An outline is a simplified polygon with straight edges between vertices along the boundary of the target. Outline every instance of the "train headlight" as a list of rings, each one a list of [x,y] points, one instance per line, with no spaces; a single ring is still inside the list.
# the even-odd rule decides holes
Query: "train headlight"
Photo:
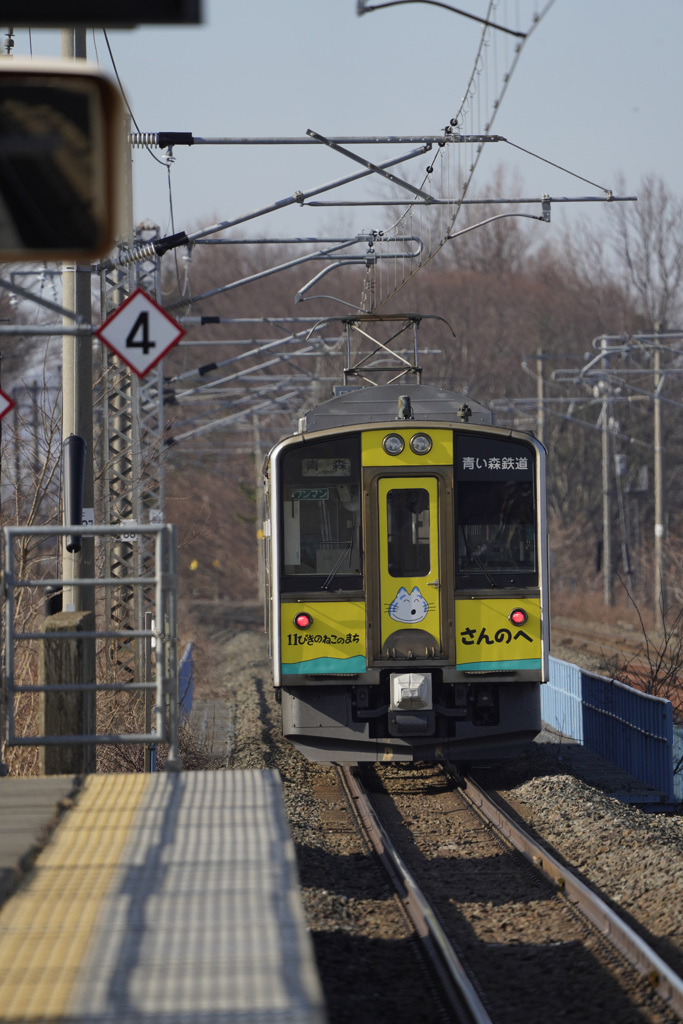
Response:
[[[302,629],[306,629],[311,626],[313,620],[311,615],[306,612],[298,612],[294,618],[294,623],[297,628]]]
[[[430,437],[423,433],[416,433],[410,440],[409,445],[414,454],[423,455],[428,454],[432,447],[432,441]]]
[[[509,619],[514,625],[521,626],[527,622],[528,616],[527,612],[521,608],[515,608],[510,613],[508,617]]]
[[[382,447],[386,454],[393,456],[397,456],[403,451],[405,444],[404,440],[400,435],[391,433],[385,436],[382,442]]]
[[[390,710],[397,711],[431,710],[433,706],[432,699],[432,673],[407,672],[407,673],[390,673]]]

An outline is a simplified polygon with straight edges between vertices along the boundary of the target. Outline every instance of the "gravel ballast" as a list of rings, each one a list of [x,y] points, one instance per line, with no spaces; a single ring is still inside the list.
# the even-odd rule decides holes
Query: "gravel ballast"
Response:
[[[358,868],[366,854],[350,826],[330,766],[309,764],[279,733],[279,711],[271,681],[265,635],[254,631],[231,633],[218,625],[207,627],[207,641],[216,653],[212,692],[203,694],[198,683],[199,708],[203,697],[229,705],[235,740],[226,762],[229,768],[274,768],[280,770],[291,830],[297,850],[302,893],[326,994],[331,1021],[372,1022],[430,1020],[430,1016],[413,1016],[417,1006],[406,1006],[398,987],[393,1000],[387,1000],[385,981],[378,993],[378,980],[387,969],[387,943],[392,946],[390,961],[393,978],[415,970],[409,963],[410,943],[402,913],[386,886],[382,897],[377,897],[378,880]],[[647,812],[624,803],[596,784],[593,762],[580,763],[580,751],[541,736],[519,760],[478,773],[482,782],[496,788],[506,802],[547,843],[639,931],[646,937],[678,974],[683,976],[683,815]]]

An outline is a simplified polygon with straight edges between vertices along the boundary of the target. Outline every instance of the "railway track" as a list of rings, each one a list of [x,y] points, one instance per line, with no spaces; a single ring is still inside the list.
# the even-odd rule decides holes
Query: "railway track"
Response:
[[[430,765],[416,770],[416,766],[337,770],[351,808],[395,884],[445,992],[448,1020],[500,1024],[545,1022],[556,1019],[591,1021],[658,1022],[680,1020],[683,1016],[683,982],[605,904],[534,840],[470,778],[459,786],[440,766]]]
[[[647,643],[641,629],[578,622],[561,618],[553,618],[551,654],[557,651],[561,659],[577,662],[601,675],[617,678],[640,690],[670,699],[678,712],[683,711],[683,686],[680,681],[681,644],[673,633],[667,640],[658,632],[648,633]]]
[[[464,781],[464,793],[492,825],[550,881],[569,901],[573,903],[646,980],[665,1002],[679,1017],[683,1018],[683,980],[675,974],[654,950],[594,892],[552,854],[538,843],[494,800],[471,777]]]
[[[376,812],[367,790],[352,767],[338,768],[338,776],[355,814],[359,819],[371,844],[402,901],[434,971],[439,980],[443,999],[457,1024],[492,1024],[490,1017],[431,905],[420,889],[405,862],[398,853]]]
[[[602,672],[607,673],[609,667],[615,662],[620,665],[630,661],[642,654],[643,636],[639,630],[631,630],[599,624],[581,623],[559,617],[553,617],[551,629],[552,647],[575,649],[580,654],[585,655],[604,665]]]

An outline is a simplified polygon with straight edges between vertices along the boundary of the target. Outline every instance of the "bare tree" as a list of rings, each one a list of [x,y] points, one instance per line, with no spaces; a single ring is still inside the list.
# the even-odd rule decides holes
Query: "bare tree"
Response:
[[[528,268],[535,253],[545,240],[543,227],[539,224],[531,224],[528,217],[540,215],[538,207],[494,203],[492,202],[465,206],[455,228],[455,237],[443,251],[440,262],[460,269],[489,274],[508,274],[522,273]],[[524,187],[518,175],[509,175],[503,166],[498,166],[492,180],[479,190],[478,195],[491,198],[524,196]]]
[[[642,641],[634,654],[625,658],[614,658],[605,663],[605,668],[614,679],[648,694],[666,699],[672,703],[675,717],[680,721],[683,714],[683,688],[681,681],[683,674],[683,606],[672,619],[663,612],[660,616],[660,631],[656,634],[649,631],[639,609],[622,579],[622,586],[637,616],[642,635]]]
[[[51,386],[45,367],[41,386],[23,384],[15,388],[16,408],[4,424],[2,436],[1,518],[4,525],[33,526],[59,522],[59,469],[61,429],[61,408],[56,387]],[[56,568],[58,553],[56,545],[42,538],[22,537],[16,543],[16,572],[21,579],[57,576]],[[15,627],[22,632],[31,631],[42,614],[44,592],[22,588],[16,594]],[[20,735],[28,736],[37,733],[38,694],[22,694],[15,704],[15,728]],[[34,747],[4,748],[4,734],[1,760],[8,763],[13,775],[35,774],[38,770],[38,753]],[[15,675],[23,684],[37,679],[37,651],[34,641],[21,641],[15,648]],[[3,645],[6,633],[2,628]]]
[[[683,203],[674,197],[662,180],[654,176],[647,176],[638,189],[638,202],[617,204],[616,209],[608,211],[612,214],[608,236],[617,264],[647,326],[651,328],[657,323],[677,324],[683,311]]]

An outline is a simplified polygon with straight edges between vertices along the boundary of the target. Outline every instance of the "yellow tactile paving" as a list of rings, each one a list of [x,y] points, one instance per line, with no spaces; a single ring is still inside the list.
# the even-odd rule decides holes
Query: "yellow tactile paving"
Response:
[[[26,884],[0,910],[0,1024],[165,1024],[219,1024],[238,1019],[241,1024],[325,1024],[324,1006],[298,889],[294,848],[287,824],[280,779],[275,771],[89,776],[73,808],[64,816]]]
[[[88,776],[75,807],[65,815],[48,847],[39,856],[30,880],[0,911],[0,1019],[5,1022],[60,1019],[65,1013],[100,905],[107,892],[109,880],[119,863],[137,807],[144,796],[150,777],[144,775]]]

